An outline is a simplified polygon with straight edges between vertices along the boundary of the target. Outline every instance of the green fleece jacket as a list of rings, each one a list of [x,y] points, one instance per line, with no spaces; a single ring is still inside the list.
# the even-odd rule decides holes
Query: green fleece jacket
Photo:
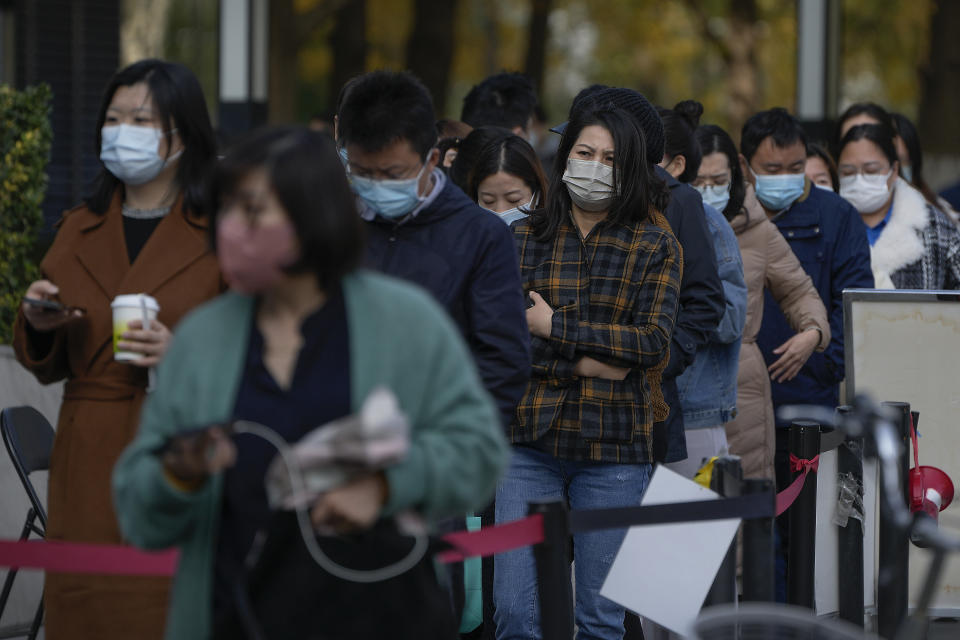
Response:
[[[405,460],[386,471],[390,495],[383,515],[413,508],[431,520],[465,513],[488,503],[510,453],[494,405],[483,388],[462,338],[443,310],[422,290],[383,276],[360,271],[343,279],[348,320],[352,406],[355,412],[372,389],[382,385],[392,390],[412,423],[411,448]],[[209,638],[211,631],[213,566],[222,495],[222,476],[214,476],[199,490],[188,493],[174,488],[164,477],[160,461],[153,452],[177,431],[231,419],[254,311],[253,298],[229,292],[195,310],[180,323],[158,373],[158,385],[145,404],[138,435],[119,460],[113,475],[115,508],[123,535],[135,545],[147,549],[180,548],[180,562],[174,582],[165,638],[181,640]]]

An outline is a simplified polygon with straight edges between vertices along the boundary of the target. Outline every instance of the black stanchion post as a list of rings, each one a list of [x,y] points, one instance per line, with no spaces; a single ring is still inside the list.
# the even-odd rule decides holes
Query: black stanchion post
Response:
[[[863,526],[861,521],[854,517],[855,507],[852,507],[845,526],[838,526],[838,614],[840,618],[858,626],[864,626],[864,569],[863,546]],[[837,449],[837,463],[838,483],[843,494],[845,484],[847,491],[852,491],[858,494],[862,506],[863,488],[862,451],[863,447],[863,439],[849,439]],[[849,412],[850,407],[845,406],[837,408],[840,414]],[[845,496],[841,495],[841,501],[856,500],[854,495]]]
[[[879,519],[877,608],[878,612],[878,634],[884,638],[893,638],[901,621],[907,616],[908,596],[909,541],[907,532],[898,529],[891,520],[891,515],[882,506]],[[884,406],[893,408],[897,415],[896,425],[902,445],[899,465],[899,483],[902,487],[905,504],[909,504],[909,489],[908,484],[910,441],[909,427],[910,423],[910,404],[902,402],[883,402]],[[879,485],[883,486],[884,481],[881,476]]]
[[[542,639],[547,640],[569,640],[573,637],[574,623],[571,574],[570,539],[568,516],[565,504],[561,501],[550,501],[529,503],[528,514],[541,514],[543,518],[544,537],[543,542],[534,546],[533,550],[537,572],[538,592],[540,604]]]
[[[737,602],[736,567],[736,538],[731,545],[718,571],[714,581],[705,599],[704,606],[711,606],[721,604],[731,604]],[[717,459],[714,463],[711,479],[711,489],[724,497],[736,497],[741,495],[742,485],[742,470],[740,458],[733,456],[724,456]]]
[[[761,602],[773,602],[775,597],[774,554],[774,540],[773,536],[774,516],[745,520],[742,527],[743,537],[742,588],[744,601]],[[770,493],[771,513],[775,506],[774,482],[768,479],[744,479],[742,486],[742,495]]]
[[[788,511],[789,529],[789,544],[787,574],[787,603],[810,608],[814,608],[814,580],[817,482],[815,472],[809,473],[802,491]],[[819,455],[820,437],[820,425],[814,422],[804,421],[794,421],[790,427],[789,440],[789,450],[792,455],[801,460],[812,460]],[[794,477],[804,472],[794,472]]]

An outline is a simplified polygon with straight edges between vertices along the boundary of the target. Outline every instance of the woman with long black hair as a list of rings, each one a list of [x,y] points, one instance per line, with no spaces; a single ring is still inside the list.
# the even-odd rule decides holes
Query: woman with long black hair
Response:
[[[531,211],[542,206],[546,195],[546,180],[538,156],[528,142],[510,131],[499,127],[481,127],[470,133],[461,143],[457,157],[450,169],[450,177],[473,200],[502,219],[507,224],[523,218]]]
[[[502,523],[524,516],[530,499],[567,499],[573,509],[638,505],[651,474],[653,422],[667,413],[660,386],[676,313],[682,262],[680,247],[661,214],[669,195],[647,161],[644,139],[630,115],[615,108],[603,107],[576,112],[564,132],[551,178],[545,207],[512,225],[517,243],[523,284],[532,305],[526,313],[534,352],[533,374],[510,429],[514,460],[497,491],[496,520]],[[624,532],[602,531],[574,535],[577,592],[576,623],[583,638],[622,638],[624,609],[598,594]],[[535,637],[540,617],[536,605],[536,574],[531,550],[527,548],[496,556],[494,593],[498,639]]]
[[[24,298],[60,301],[69,310],[52,311],[25,301],[15,324],[14,345],[18,360],[43,383],[67,380],[50,467],[47,539],[103,543],[121,543],[110,492],[110,472],[121,451],[132,439],[148,385],[148,370],[158,363],[167,349],[171,329],[186,312],[223,290],[220,272],[206,240],[207,224],[203,178],[215,157],[216,145],[201,86],[193,73],[181,64],[146,59],[119,71],[108,84],[97,119],[96,149],[102,164],[91,193],[82,205],[63,214],[55,241],[41,263],[42,279],[30,285]],[[166,614],[168,579],[48,573],[45,582],[46,638],[160,638]],[[124,334],[115,336],[110,302],[118,295],[148,293],[159,305],[159,316],[147,326],[137,319]],[[127,351],[136,359],[119,361],[113,351]]]

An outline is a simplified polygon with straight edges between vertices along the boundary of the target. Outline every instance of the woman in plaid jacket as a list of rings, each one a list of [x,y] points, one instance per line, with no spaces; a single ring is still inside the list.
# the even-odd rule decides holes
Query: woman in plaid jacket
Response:
[[[510,468],[497,491],[497,522],[514,520],[525,515],[529,501],[556,498],[569,501],[572,510],[638,505],[651,473],[651,431],[653,422],[668,413],[660,389],[660,375],[668,359],[682,268],[681,249],[661,214],[669,196],[666,185],[653,174],[646,161],[643,135],[625,112],[605,107],[576,114],[565,130],[551,178],[546,206],[512,225],[518,248],[522,280],[531,303],[527,313],[533,348],[533,374],[509,431],[514,451]],[[598,594],[624,533],[614,530],[574,535],[577,592],[576,619],[581,638],[622,638],[624,609]],[[494,593],[498,639],[539,637],[536,572],[530,548],[496,556]]]

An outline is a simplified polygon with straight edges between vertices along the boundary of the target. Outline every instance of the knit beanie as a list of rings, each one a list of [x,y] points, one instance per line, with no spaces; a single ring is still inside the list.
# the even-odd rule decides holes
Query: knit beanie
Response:
[[[654,165],[659,164],[663,159],[665,144],[665,137],[663,123],[655,107],[641,94],[635,90],[624,88],[610,87],[594,92],[580,101],[582,105],[575,105],[575,109],[602,107],[608,105],[624,110],[634,118],[644,135],[645,140],[647,161]]]

